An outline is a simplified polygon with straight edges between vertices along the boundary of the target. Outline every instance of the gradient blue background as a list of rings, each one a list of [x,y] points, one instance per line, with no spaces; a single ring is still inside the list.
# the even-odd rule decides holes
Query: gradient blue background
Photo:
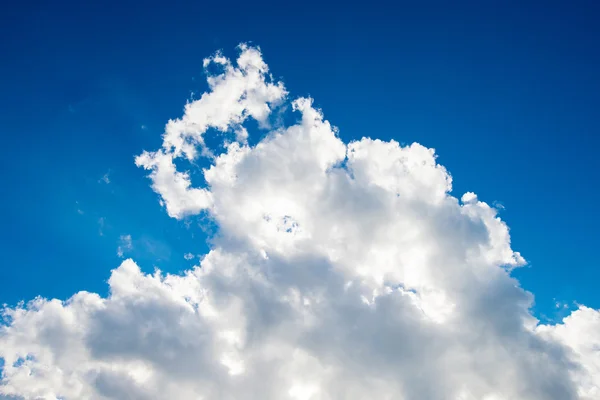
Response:
[[[535,313],[542,318],[559,318],[554,301],[577,302],[600,308],[600,263],[597,257],[600,195],[597,150],[600,140],[600,4],[596,1],[479,1],[342,4],[266,2],[156,2],[108,1],[92,5],[77,1],[4,3],[0,18],[0,132],[2,139],[0,217],[0,303],[12,304],[38,296],[66,298],[80,289],[106,293],[109,270],[119,265],[116,249],[120,234],[131,234],[135,248],[131,254],[147,272],[156,266],[173,273],[193,264],[183,259],[184,252],[206,252],[203,232],[194,221],[190,226],[167,217],[132,158],[143,150],[160,147],[160,134],[167,119],[179,117],[190,94],[205,89],[201,59],[220,49],[235,57],[234,46],[245,40],[260,45],[275,77],[282,78],[293,96],[310,94],[346,140],[369,136],[409,143],[415,141],[437,149],[439,160],[454,176],[454,195],[474,190],[482,200],[506,206],[500,215],[510,225],[515,249],[522,252],[531,265],[514,273],[536,297]],[[110,185],[99,180],[109,171]]]

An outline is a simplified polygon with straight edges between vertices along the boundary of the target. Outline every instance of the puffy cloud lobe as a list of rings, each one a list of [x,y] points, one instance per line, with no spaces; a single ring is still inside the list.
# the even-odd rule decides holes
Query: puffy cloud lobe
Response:
[[[5,309],[6,323],[0,332],[0,355],[5,361],[0,394],[28,399],[165,399],[287,399],[320,400],[380,398],[385,399],[503,400],[514,399],[597,399],[600,371],[598,311],[582,307],[558,325],[542,325],[528,312],[533,299],[509,273],[525,261],[511,248],[508,229],[495,210],[469,192],[459,200],[450,195],[451,176],[436,160],[434,151],[417,144],[407,146],[365,138],[346,145],[309,98],[291,102],[300,117],[297,123],[271,132],[254,146],[248,146],[242,124],[250,116],[267,128],[269,112],[286,96],[282,83],[272,84],[259,50],[242,45],[236,67],[220,53],[205,62],[222,67],[224,73],[208,76],[211,91],[186,107],[184,118],[167,123],[163,149],[138,156],[135,163],[150,170],[152,184],[172,217],[179,218],[206,210],[221,229],[212,249],[197,266],[181,275],[143,274],[133,260],[126,260],[111,273],[109,297],[82,292],[65,301],[37,299],[28,304]],[[212,166],[204,172],[207,187],[192,188],[188,175],[176,170],[174,158],[193,159],[203,154],[214,158]],[[205,146],[201,136],[210,127],[236,133],[236,139],[217,157]]]
[[[570,372],[577,383],[583,398],[590,399],[600,398],[600,385],[599,381],[600,373],[600,311],[589,308],[590,307],[581,306],[562,321],[564,322],[555,326],[543,325],[537,327],[537,332],[542,336],[547,338],[556,340],[567,345],[575,361],[580,364],[579,369]],[[581,373],[582,369],[586,373]]]

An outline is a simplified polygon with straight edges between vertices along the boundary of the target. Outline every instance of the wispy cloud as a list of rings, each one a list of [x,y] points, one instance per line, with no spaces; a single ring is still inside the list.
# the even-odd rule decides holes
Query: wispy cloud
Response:
[[[133,247],[131,235],[127,234],[128,235],[121,235],[119,239],[119,243],[117,249],[117,253],[118,257],[123,258],[125,254],[133,249]]]
[[[105,217],[99,217],[97,221],[99,228],[99,235],[102,236],[104,235],[104,229],[106,224],[106,220]]]
[[[102,183],[109,184],[111,182],[110,179],[110,170],[102,176],[98,181],[100,183],[104,182]]]

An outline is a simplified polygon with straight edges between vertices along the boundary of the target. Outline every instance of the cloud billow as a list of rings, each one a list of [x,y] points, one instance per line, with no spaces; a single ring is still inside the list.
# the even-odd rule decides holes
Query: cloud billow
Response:
[[[0,329],[0,355],[5,361],[0,388],[0,395],[28,399],[233,399],[297,400],[382,399],[430,400],[600,399],[600,313],[582,305],[559,325],[541,325],[530,313],[533,298],[509,273],[526,262],[511,246],[508,228],[492,207],[468,192],[460,200],[450,195],[452,180],[445,168],[437,163],[434,151],[418,144],[406,145],[367,138],[345,144],[310,98],[290,99],[284,85],[272,78],[258,48],[241,45],[236,63],[218,53],[205,61],[205,69],[217,65],[218,73],[208,74],[209,91],[185,107],[184,117],[167,123],[161,149],[141,153],[134,162],[149,171],[150,184],[171,217],[179,219],[206,212],[220,229],[209,251],[197,266],[181,274],[143,273],[131,258],[111,272],[108,297],[82,291],[65,301],[36,299],[25,305],[4,309],[5,323]],[[177,169],[176,159],[192,161],[202,157],[212,162],[204,171],[205,187],[193,187],[188,173]],[[271,129],[269,122],[273,111],[289,103],[298,116],[296,123]],[[209,148],[202,136],[211,128],[227,137],[224,152]],[[253,118],[269,133],[250,147],[245,122]]]

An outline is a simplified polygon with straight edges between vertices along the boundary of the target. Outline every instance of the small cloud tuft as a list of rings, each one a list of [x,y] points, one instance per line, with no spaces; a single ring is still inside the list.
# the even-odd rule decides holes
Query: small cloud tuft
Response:
[[[127,234],[129,235],[121,235],[119,240],[119,244],[117,250],[117,255],[119,258],[123,258],[125,253],[126,253],[132,250],[133,248],[131,235]]]
[[[104,236],[104,229],[106,224],[106,220],[105,217],[100,217],[97,222],[99,227],[99,231],[98,231],[100,236]]]
[[[110,179],[109,174],[110,176],[110,171],[109,171],[103,175],[98,181],[98,183],[102,183],[109,184],[111,182]]]

